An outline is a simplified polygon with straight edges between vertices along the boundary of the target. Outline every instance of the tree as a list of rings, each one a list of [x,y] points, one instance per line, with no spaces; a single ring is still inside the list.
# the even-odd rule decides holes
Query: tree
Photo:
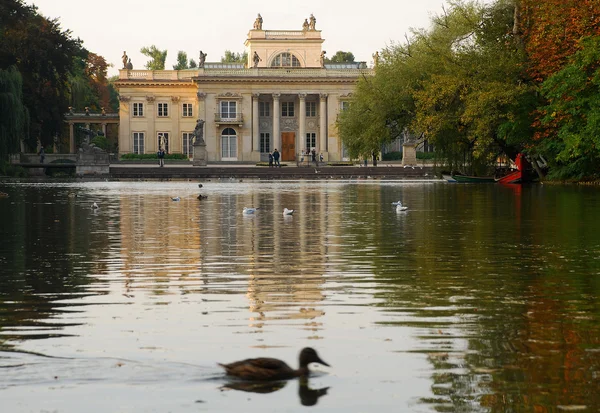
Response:
[[[149,47],[144,47],[139,51],[151,59],[148,61],[145,66],[148,70],[165,70],[165,63],[167,55],[167,50],[162,51],[158,49],[154,44]]]
[[[543,139],[540,144],[551,166],[551,176],[563,179],[600,179],[600,35],[581,39],[577,46],[578,51],[561,70],[548,78],[542,85],[541,91],[549,104],[540,112],[544,114],[541,122],[553,132],[550,138]]]
[[[24,106],[22,89],[23,87],[21,75],[14,66],[6,70],[0,69],[0,163],[8,160],[9,155],[19,151],[19,139],[25,138],[29,120],[28,109]]]
[[[72,39],[70,30],[63,31],[56,19],[48,19],[38,14],[36,6],[27,6],[20,0],[3,0],[0,5],[0,69],[6,69],[14,65],[21,74],[23,85],[23,102],[29,112],[29,135],[25,139],[30,147],[36,147],[37,138],[45,145],[50,143],[63,128],[63,116],[67,111],[69,105],[70,91],[68,80],[74,71],[75,62],[85,58],[87,52],[82,48],[80,39]]]
[[[529,71],[534,80],[541,82],[560,70],[567,64],[573,53],[581,47],[580,40],[585,37],[600,35],[600,3],[596,0],[519,0],[522,4],[522,30],[529,59]]]
[[[187,53],[183,51],[179,51],[177,55],[177,64],[173,66],[174,71],[175,70],[182,70],[190,68],[190,62],[188,62]]]
[[[356,60],[352,52],[337,51],[331,58],[326,58],[325,61],[327,63],[352,63]]]
[[[248,57],[247,52],[239,53],[232,52],[229,50],[225,50],[224,55],[221,59],[221,63],[247,63],[247,61]]]

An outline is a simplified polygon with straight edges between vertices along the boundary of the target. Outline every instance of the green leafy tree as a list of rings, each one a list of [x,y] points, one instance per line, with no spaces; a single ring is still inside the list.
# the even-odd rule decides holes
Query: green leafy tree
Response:
[[[512,33],[514,22],[514,2],[507,0],[500,0],[487,5],[478,2],[456,1],[444,13],[434,17],[430,30],[415,30],[405,44],[393,45],[384,50],[373,77],[361,80],[354,95],[348,113],[341,115],[338,121],[340,136],[351,153],[361,153],[382,145],[399,136],[405,130],[427,139],[435,145],[436,151],[452,169],[461,169],[471,173],[486,173],[487,166],[493,164],[498,154],[503,153],[513,157],[531,142],[530,134],[516,132],[519,125],[528,124],[531,106],[535,104],[535,94],[524,78],[524,65],[525,57]]]
[[[28,109],[24,106],[22,89],[23,87],[21,75],[14,66],[6,70],[0,69],[0,162],[7,161],[10,154],[17,153],[19,149],[19,139],[26,136],[29,119]]]
[[[174,71],[175,70],[182,70],[190,68],[190,63],[188,62],[187,53],[183,51],[179,51],[177,55],[177,64],[173,66]]]
[[[29,146],[35,148],[37,139],[46,145],[53,141],[54,136],[63,129],[63,116],[67,111],[70,101],[69,76],[73,75],[75,62],[79,59],[84,59],[87,54],[82,47],[80,39],[72,39],[70,31],[61,29],[59,22],[55,19],[50,19],[38,14],[36,6],[27,6],[20,0],[5,0],[0,3],[0,69],[7,69],[14,65],[21,74],[23,85],[23,102],[29,112],[29,135],[25,139]]]
[[[190,59],[189,62],[189,68],[192,69],[197,68],[198,66],[198,65],[194,59]]]
[[[150,60],[146,63],[145,67],[149,70],[164,70],[167,54],[167,50],[159,50],[154,44],[149,47],[143,47],[140,51],[141,53],[150,58]]]
[[[541,122],[554,132],[551,137],[544,139],[540,145],[551,167],[551,177],[563,179],[600,179],[600,35],[582,39],[578,45],[579,51],[571,57],[570,61],[564,68],[547,79],[542,85],[542,93],[549,102],[543,109],[544,117]]]
[[[352,63],[355,61],[355,57],[352,52],[337,51],[331,58],[326,58],[325,61],[327,63]]]
[[[236,53],[229,50],[225,50],[224,55],[221,59],[221,63],[247,63],[247,59],[248,57],[247,52],[240,53]]]

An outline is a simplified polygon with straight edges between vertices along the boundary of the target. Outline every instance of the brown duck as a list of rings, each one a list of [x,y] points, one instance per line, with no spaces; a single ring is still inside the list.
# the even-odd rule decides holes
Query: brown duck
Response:
[[[306,347],[300,352],[299,359],[299,367],[296,371],[284,362],[280,360],[272,358],[260,358],[248,359],[227,364],[218,364],[225,369],[227,374],[233,376],[247,380],[283,380],[298,377],[306,377],[309,373],[308,365],[313,362],[322,364],[329,367],[329,365],[321,359],[313,348]]]

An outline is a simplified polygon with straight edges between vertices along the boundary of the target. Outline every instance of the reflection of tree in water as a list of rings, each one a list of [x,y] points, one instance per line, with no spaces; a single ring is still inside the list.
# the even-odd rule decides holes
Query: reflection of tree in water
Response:
[[[571,205],[558,220],[554,211],[547,211],[553,219],[541,217],[535,198],[521,204],[512,198],[504,199],[505,193],[495,188],[468,189],[457,185],[446,197],[424,191],[424,211],[410,211],[410,220],[378,222],[379,218],[354,224],[349,220],[348,234],[359,237],[365,226],[371,228],[377,249],[364,257],[365,265],[371,265],[379,284],[377,298],[384,300],[382,308],[390,320],[379,324],[410,327],[420,338],[420,346],[412,351],[424,353],[434,369],[431,389],[433,397],[420,400],[440,411],[472,411],[484,408],[495,412],[514,411],[553,411],[556,406],[596,406],[600,404],[600,393],[589,388],[597,388],[597,375],[600,370],[600,357],[588,348],[597,348],[600,342],[599,316],[591,310],[598,293],[589,276],[600,272],[600,264],[593,260],[599,254],[587,245],[573,245],[573,240],[585,240],[592,245],[600,245],[598,224],[594,223],[581,234],[564,236],[580,226],[581,215],[571,213],[582,205]],[[489,212],[490,206],[507,208],[506,218]],[[438,222],[435,231],[422,222]],[[440,220],[438,211],[443,211],[449,218]],[[554,221],[562,223],[560,229],[553,225]],[[531,190],[530,196],[534,198],[538,195]]]
[[[92,234],[93,221],[89,219],[91,212],[88,205],[81,205],[79,198],[69,198],[66,190],[48,189],[41,187],[22,188],[11,198],[17,205],[0,203],[0,213],[3,217],[3,231],[11,236],[0,237],[0,249],[7,258],[0,267],[0,327],[3,331],[0,349],[7,349],[6,341],[41,339],[63,335],[60,330],[71,324],[56,322],[60,315],[77,308],[80,304],[62,302],[70,298],[80,298],[104,293],[90,289],[90,284],[98,285],[98,280],[88,274],[102,272],[105,267],[99,257],[108,244],[106,235]]]

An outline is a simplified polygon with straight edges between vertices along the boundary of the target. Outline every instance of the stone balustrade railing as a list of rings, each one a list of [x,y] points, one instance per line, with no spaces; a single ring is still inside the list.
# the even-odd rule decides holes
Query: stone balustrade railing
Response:
[[[275,69],[271,68],[236,68],[228,69],[206,68],[208,69],[188,70],[179,71],[173,70],[158,71],[146,70],[120,70],[119,79],[124,80],[190,80],[194,77],[283,77],[300,78],[304,77],[323,78],[335,78],[344,77],[355,78],[361,75],[373,75],[373,69],[333,69],[311,68],[297,68],[291,69],[279,68]]]

